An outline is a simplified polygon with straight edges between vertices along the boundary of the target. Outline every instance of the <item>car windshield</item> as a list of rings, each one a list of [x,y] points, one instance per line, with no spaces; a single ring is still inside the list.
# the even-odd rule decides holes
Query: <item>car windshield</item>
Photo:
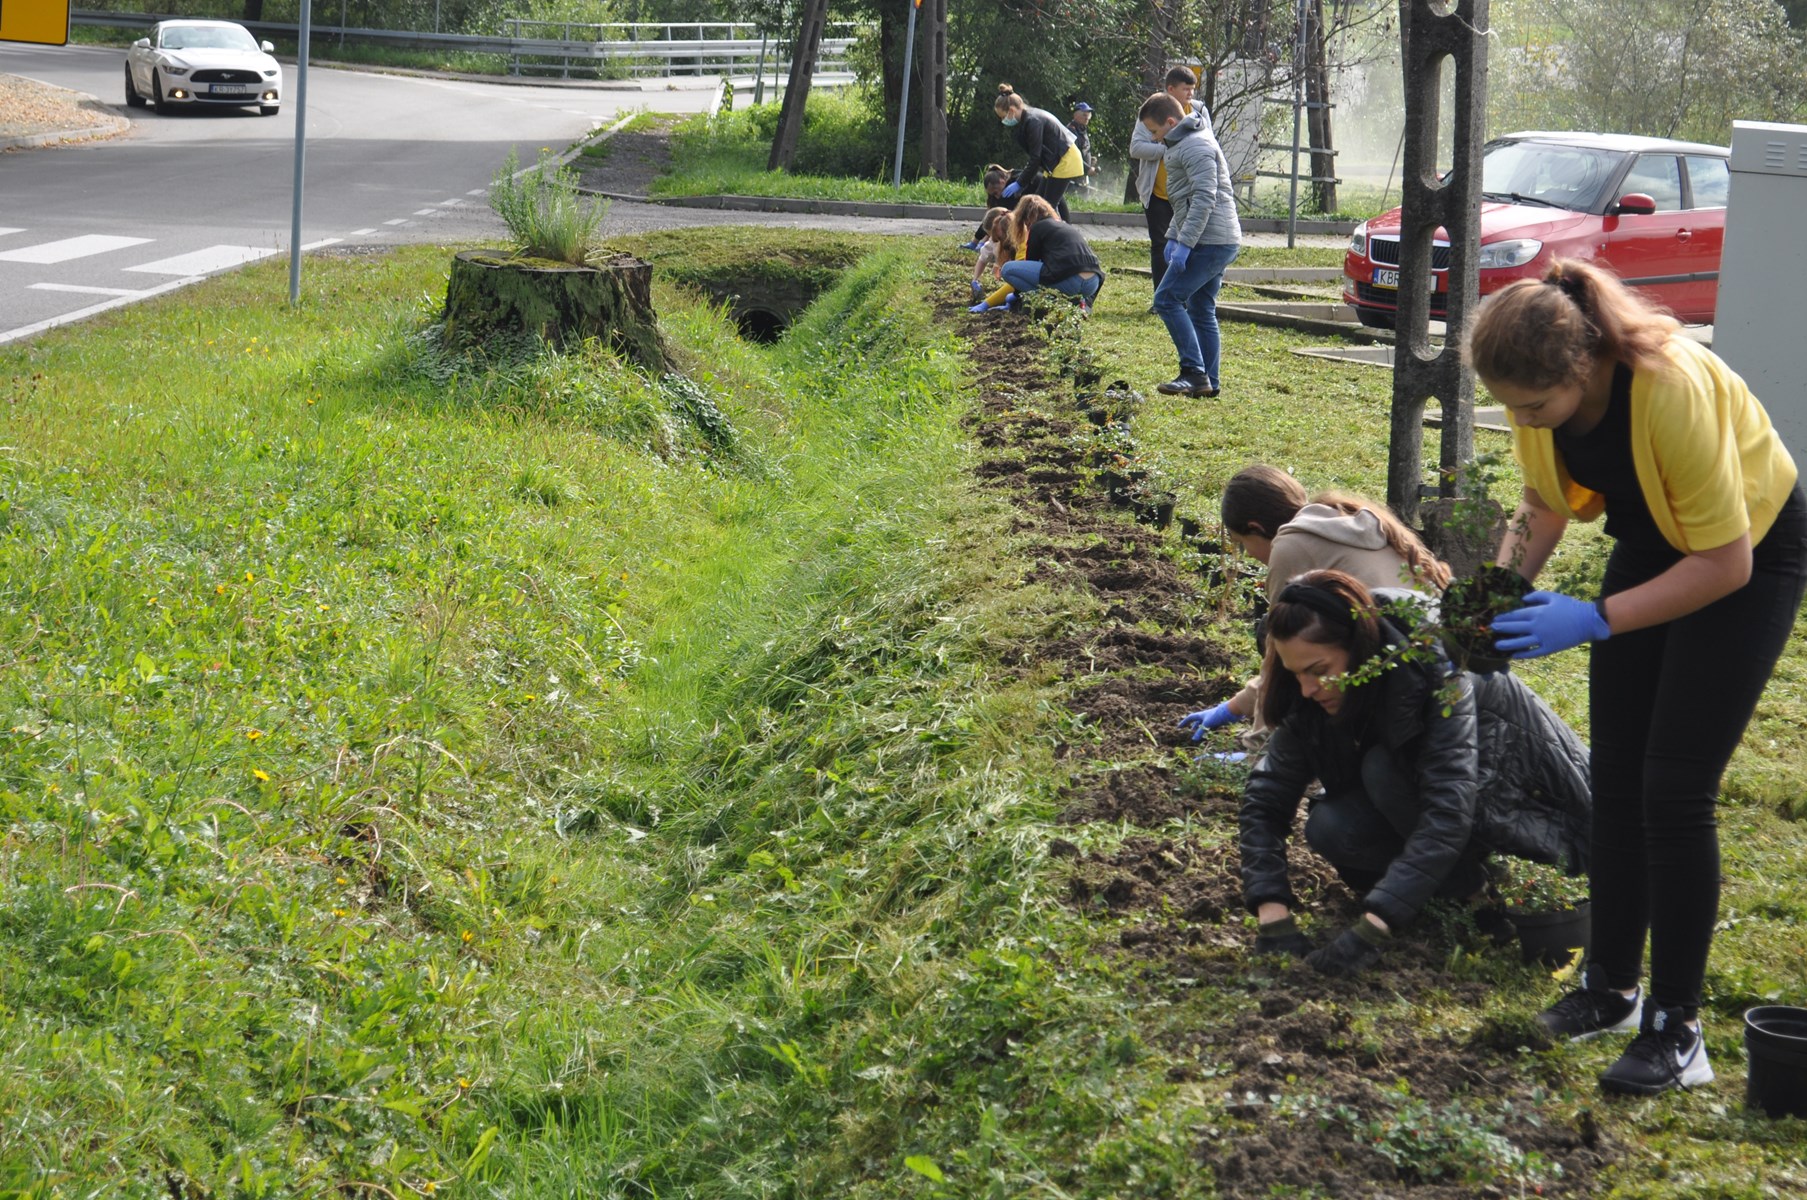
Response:
[[[217,49],[255,51],[259,49],[258,44],[245,29],[231,26],[184,26],[164,30],[161,40],[161,48],[169,50],[200,49]]]
[[[1606,198],[1606,194],[1624,161],[1622,152],[1530,141],[1510,141],[1491,144],[1484,155],[1482,189],[1487,198],[1583,211],[1594,211]]]

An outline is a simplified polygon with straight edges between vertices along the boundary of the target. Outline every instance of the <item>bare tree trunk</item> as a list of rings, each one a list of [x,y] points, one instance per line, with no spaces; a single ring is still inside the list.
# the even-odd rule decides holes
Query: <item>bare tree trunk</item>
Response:
[[[1169,48],[1176,18],[1176,0],[1151,0],[1148,27],[1148,38],[1146,43],[1143,64],[1144,96],[1162,90],[1168,63]]]
[[[804,0],[799,33],[793,44],[791,69],[782,103],[778,128],[768,162],[768,170],[788,170],[795,159],[809,91],[816,70],[825,23],[828,0]]]
[[[1312,24],[1307,41],[1306,90],[1309,144],[1314,150],[1311,156],[1312,192],[1319,213],[1333,213],[1337,208],[1335,157],[1332,135],[1332,111],[1329,106],[1329,82],[1327,58],[1327,41],[1322,0],[1312,0],[1310,12]]]
[[[264,0],[244,0],[242,21],[251,22],[261,22],[264,18]]]
[[[903,79],[907,65],[903,61],[906,38],[906,15],[898,16],[896,4],[880,4],[878,19],[880,78],[885,126],[895,129],[899,115]]]
[[[923,60],[922,112],[921,173],[938,178],[947,178],[948,129],[947,108],[948,0],[926,0],[922,8],[925,42]]]

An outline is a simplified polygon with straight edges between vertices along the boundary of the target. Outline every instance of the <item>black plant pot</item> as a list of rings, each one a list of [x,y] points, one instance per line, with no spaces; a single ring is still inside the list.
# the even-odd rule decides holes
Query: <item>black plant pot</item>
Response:
[[[1134,503],[1132,511],[1135,518],[1139,523],[1150,525],[1158,529],[1165,529],[1173,519],[1175,504],[1175,499],[1171,494],[1139,500]]]
[[[1526,964],[1539,963],[1552,968],[1564,966],[1572,961],[1577,950],[1585,954],[1590,942],[1590,904],[1583,900],[1573,908],[1549,911],[1511,910],[1510,917],[1518,932],[1522,959]]]
[[[1775,1005],[1753,1007],[1745,1013],[1745,1044],[1748,1061],[1746,1107],[1759,1110],[1771,1117],[1807,1117],[1807,1008]]]
[[[1496,673],[1510,669],[1510,657],[1496,651],[1490,627],[1493,619],[1502,613],[1519,607],[1523,597],[1532,590],[1532,584],[1511,568],[1488,564],[1472,574],[1452,581],[1444,590],[1441,608],[1441,637],[1454,664],[1460,669],[1482,674]]]

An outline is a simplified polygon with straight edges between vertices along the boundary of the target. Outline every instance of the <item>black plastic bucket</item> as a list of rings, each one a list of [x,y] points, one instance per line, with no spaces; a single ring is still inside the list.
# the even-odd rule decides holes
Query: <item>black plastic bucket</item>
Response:
[[[1564,966],[1572,961],[1577,950],[1585,952],[1588,947],[1591,927],[1589,902],[1583,901],[1572,909],[1540,912],[1511,910],[1509,916],[1518,932],[1522,959],[1526,964],[1539,963],[1552,968]]]
[[[1755,1007],[1745,1012],[1745,1044],[1748,1062],[1746,1107],[1761,1110],[1770,1117],[1807,1117],[1807,1008],[1772,1005]]]

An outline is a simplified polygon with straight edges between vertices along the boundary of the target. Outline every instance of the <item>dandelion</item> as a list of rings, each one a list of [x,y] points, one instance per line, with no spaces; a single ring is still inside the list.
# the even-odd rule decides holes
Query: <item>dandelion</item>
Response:
[[[227,590],[226,585],[221,583],[216,584],[215,591],[216,595],[224,595]]]
[[[347,877],[343,875],[336,877],[335,882],[339,885],[347,885],[349,881]]]
[[[245,731],[245,736],[247,740],[254,741],[258,740],[265,736],[262,730],[253,728]]]
[[[333,908],[331,911],[333,916],[337,918],[342,918],[348,915],[348,910],[341,908]]]
[[[524,696],[524,701],[531,702],[537,701],[538,697],[535,693],[526,693]]]
[[[468,1090],[473,1086],[472,1081],[467,1078],[461,1076],[457,1078],[457,1087],[462,1091]]]
[[[461,934],[461,940],[467,944],[473,941],[474,936],[471,930],[465,929]]]
[[[260,769],[254,769],[252,773],[254,777],[260,782],[268,783],[271,778],[268,773]]]
[[[254,574],[250,571],[246,571],[244,577],[245,582],[250,583],[254,582]]]

